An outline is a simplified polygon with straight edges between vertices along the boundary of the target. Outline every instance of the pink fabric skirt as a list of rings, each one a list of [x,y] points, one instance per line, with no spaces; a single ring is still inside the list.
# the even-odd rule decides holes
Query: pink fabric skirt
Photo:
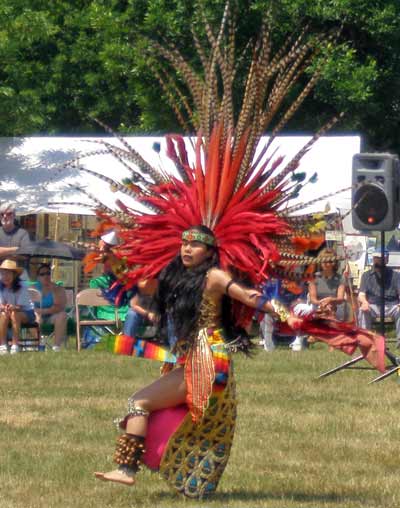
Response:
[[[145,441],[145,447],[146,451],[143,456],[142,461],[147,467],[153,470],[158,470],[164,451],[170,438],[179,427],[188,412],[188,408],[186,404],[174,407],[155,411],[150,414],[148,422],[148,429]]]

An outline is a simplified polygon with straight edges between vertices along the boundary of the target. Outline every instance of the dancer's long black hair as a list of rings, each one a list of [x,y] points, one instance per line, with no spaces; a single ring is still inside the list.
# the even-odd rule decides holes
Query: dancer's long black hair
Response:
[[[180,254],[174,258],[166,268],[160,273],[157,297],[157,304],[160,315],[159,330],[159,335],[163,342],[168,342],[168,314],[172,320],[176,337],[193,340],[193,333],[196,329],[197,322],[208,270],[214,267],[219,267],[219,258],[217,249],[211,246],[207,246],[211,252],[210,256],[199,265],[188,270],[183,265]],[[222,324],[227,340],[232,340],[238,337],[238,330],[234,327],[231,312],[230,299],[224,295],[222,303]],[[213,232],[207,226],[199,225],[190,229],[213,236]],[[240,330],[240,342],[247,343],[248,338],[244,331]],[[248,347],[239,343],[239,349],[248,352]]]

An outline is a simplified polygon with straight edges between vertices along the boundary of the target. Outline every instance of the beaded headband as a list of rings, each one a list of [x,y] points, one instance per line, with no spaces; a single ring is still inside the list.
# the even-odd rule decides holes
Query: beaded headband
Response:
[[[188,229],[182,233],[182,240],[191,241],[198,241],[207,245],[211,246],[215,246],[216,243],[215,238],[211,235],[192,229]]]

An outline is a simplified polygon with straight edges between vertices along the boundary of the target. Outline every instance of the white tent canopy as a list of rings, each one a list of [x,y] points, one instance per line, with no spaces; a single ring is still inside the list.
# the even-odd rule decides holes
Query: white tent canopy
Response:
[[[46,212],[53,212],[83,214],[93,214],[93,203],[88,196],[78,190],[84,188],[101,201],[112,208],[116,208],[115,202],[118,198],[134,208],[138,205],[132,200],[117,192],[113,193],[107,183],[75,168],[64,168],[63,164],[79,156],[79,165],[103,174],[117,181],[130,176],[130,171],[111,155],[100,155],[85,157],[86,153],[103,148],[98,142],[105,141],[121,147],[118,140],[114,138],[52,137],[30,137],[26,138],[0,138],[0,202],[14,202],[19,214]],[[319,139],[313,147],[303,158],[297,171],[305,171],[308,178],[317,171],[319,180],[315,183],[306,185],[299,197],[291,205],[297,202],[307,203],[315,198],[351,186],[351,174],[352,156],[360,151],[360,136],[327,136]],[[174,171],[174,166],[165,154],[165,139],[160,137],[136,137],[123,138],[138,151],[147,162],[170,173]],[[302,136],[285,136],[276,138],[269,149],[270,153],[277,148],[274,158],[280,155],[285,155],[285,162],[289,162],[299,149],[309,141],[310,137]],[[328,205],[331,210],[350,208],[351,194],[347,191],[313,205],[308,211],[324,210]],[[160,154],[152,148],[155,141],[161,144]],[[260,143],[261,148],[268,138],[263,138]],[[50,203],[63,203],[55,205]]]

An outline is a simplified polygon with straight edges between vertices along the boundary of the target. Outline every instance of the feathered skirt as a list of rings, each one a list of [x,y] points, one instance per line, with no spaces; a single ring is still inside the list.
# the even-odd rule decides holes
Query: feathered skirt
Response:
[[[116,352],[132,355],[166,360],[167,371],[174,367],[174,363],[183,367],[187,390],[186,404],[152,412],[149,417],[143,462],[149,468],[160,473],[170,486],[183,495],[193,498],[201,498],[214,492],[228,461],[233,440],[236,416],[236,408],[235,385],[230,354],[225,346],[222,329],[209,329],[203,328],[199,332],[188,352],[177,357],[153,344],[126,336],[118,336],[110,348]]]

